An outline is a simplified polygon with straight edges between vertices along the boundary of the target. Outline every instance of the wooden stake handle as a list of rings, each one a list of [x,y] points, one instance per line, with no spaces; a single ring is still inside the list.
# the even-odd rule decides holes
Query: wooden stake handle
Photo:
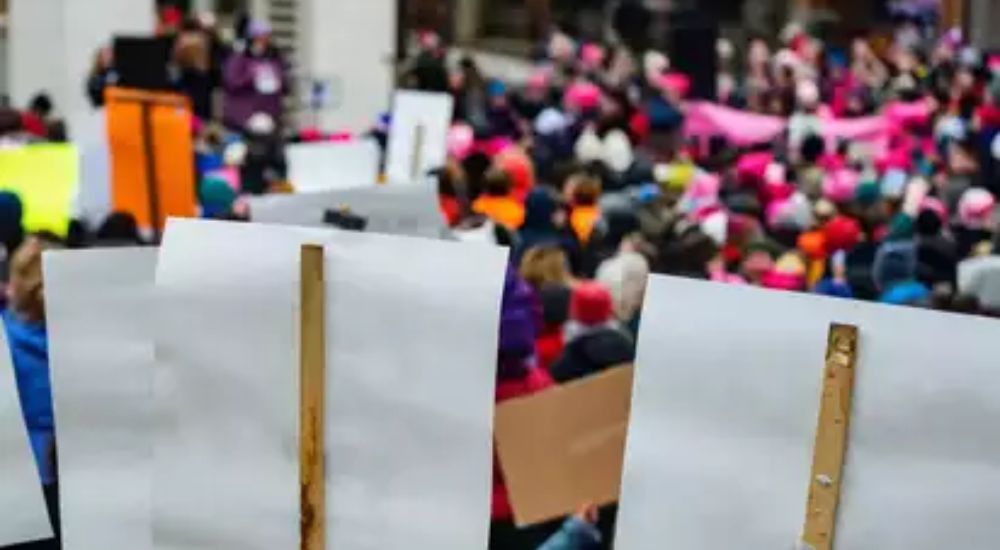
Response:
[[[300,372],[300,478],[301,550],[325,550],[325,429],[325,297],[324,248],[317,245],[304,245],[301,250]]]
[[[414,141],[414,146],[411,159],[411,175],[412,183],[418,182],[422,176],[423,164],[423,157],[422,159],[425,137],[425,128],[422,124],[418,124],[415,128]]]
[[[856,326],[832,325],[829,333],[820,413],[815,445],[813,466],[802,541],[804,548],[815,550],[832,550],[834,542],[849,428],[858,344],[858,330]]]

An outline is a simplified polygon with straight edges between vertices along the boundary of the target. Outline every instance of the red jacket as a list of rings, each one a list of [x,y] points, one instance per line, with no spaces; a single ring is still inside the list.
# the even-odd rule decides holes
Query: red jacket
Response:
[[[554,386],[554,382],[547,372],[534,367],[524,379],[512,381],[498,381],[496,389],[495,402],[500,403],[509,400],[534,394]],[[491,520],[506,520],[513,518],[513,512],[503,476],[496,453],[494,451],[493,485]]]
[[[562,355],[564,347],[564,338],[562,326],[557,326],[552,329],[543,330],[542,334],[536,339],[536,354],[539,365],[544,371],[549,371],[551,366]]]

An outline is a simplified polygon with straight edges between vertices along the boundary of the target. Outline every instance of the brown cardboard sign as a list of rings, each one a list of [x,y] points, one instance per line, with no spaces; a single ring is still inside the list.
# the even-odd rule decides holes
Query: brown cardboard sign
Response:
[[[520,526],[531,525],[568,515],[586,503],[605,505],[618,501],[631,400],[634,367],[624,366],[528,397],[503,403],[497,409],[495,431],[497,451],[514,511],[516,523]]]

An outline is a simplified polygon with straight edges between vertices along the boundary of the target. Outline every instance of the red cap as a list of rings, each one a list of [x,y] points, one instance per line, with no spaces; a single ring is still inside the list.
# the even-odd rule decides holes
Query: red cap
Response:
[[[853,218],[841,215],[833,218],[825,225],[823,230],[826,237],[827,248],[831,253],[843,250],[850,250],[860,243],[862,236],[862,229],[859,222]]]
[[[571,318],[575,321],[588,326],[600,325],[611,320],[613,312],[613,301],[609,290],[599,283],[593,282],[582,282],[575,287],[571,299],[570,312]]]
[[[163,25],[172,27],[181,25],[184,16],[182,11],[177,6],[166,6],[161,13],[161,21]]]

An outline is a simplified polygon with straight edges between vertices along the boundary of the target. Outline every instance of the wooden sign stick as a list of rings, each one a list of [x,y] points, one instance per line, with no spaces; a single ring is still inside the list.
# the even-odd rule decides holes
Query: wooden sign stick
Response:
[[[325,429],[325,297],[324,248],[318,245],[304,245],[301,250],[300,375],[300,522],[301,550],[325,550]]]
[[[828,342],[819,420],[814,451],[814,459],[801,548],[807,550],[832,550],[835,538],[836,524],[849,431],[849,426],[858,347],[858,330],[855,326],[831,324]]]
[[[423,161],[422,156],[425,137],[425,129],[422,124],[418,124],[415,128],[414,141],[414,146],[411,159],[411,175],[412,183],[417,182],[422,175],[421,172],[423,168]]]

